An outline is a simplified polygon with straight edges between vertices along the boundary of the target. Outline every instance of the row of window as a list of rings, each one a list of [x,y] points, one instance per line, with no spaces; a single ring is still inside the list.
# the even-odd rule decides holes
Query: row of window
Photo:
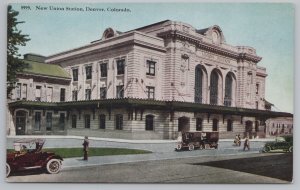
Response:
[[[155,97],[155,87],[149,86],[146,87],[146,92],[148,99],[154,99]],[[120,86],[116,86],[116,98],[124,98],[124,85],[118,85]],[[100,99],[106,99],[107,97],[107,88],[105,87],[100,87]],[[85,100],[91,100],[91,89],[86,89],[85,92]],[[77,101],[78,99],[78,92],[77,90],[73,90],[72,93],[72,99],[73,101]]]
[[[147,60],[146,64],[147,68],[146,75],[155,76],[155,68],[156,62],[154,61]],[[125,72],[125,59],[121,59],[116,61],[117,75],[123,75]],[[107,63],[101,63],[100,66],[100,76],[103,77],[107,77],[108,69]],[[92,66],[90,65],[86,66],[85,67],[85,74],[86,80],[92,79]],[[73,81],[78,81],[78,68],[74,68],[72,71]]]
[[[42,96],[40,95],[42,95],[41,90],[42,92],[42,86],[36,86],[35,93],[35,100],[37,101],[41,101]],[[46,96],[46,101],[53,101],[53,87],[47,87]],[[63,102],[65,101],[66,90],[65,88],[61,88],[60,91],[60,101]]]
[[[154,122],[154,116],[152,115],[146,115],[145,126],[145,130],[153,130]],[[118,114],[116,115],[115,116],[115,129],[118,130],[123,130],[123,116],[122,114]],[[106,127],[106,117],[104,114],[100,114],[98,118],[99,124],[99,129],[105,129]],[[85,114],[84,117],[84,128],[90,128],[91,126],[91,115],[89,114]],[[77,115],[72,115],[72,119],[71,124],[72,128],[77,128]]]
[[[35,112],[35,121],[34,130],[36,131],[40,131],[41,129],[41,112]],[[46,130],[48,131],[52,131],[52,125],[53,127],[52,118],[52,112],[47,112],[46,115]],[[60,130],[64,130],[65,126],[65,113],[60,113],[58,125],[58,127]]]
[[[196,131],[202,131],[203,129],[203,119],[201,118],[196,118]],[[213,119],[212,131],[218,131],[218,124],[219,120],[217,119]],[[227,122],[227,131],[233,131],[233,121],[230,119],[228,119]]]

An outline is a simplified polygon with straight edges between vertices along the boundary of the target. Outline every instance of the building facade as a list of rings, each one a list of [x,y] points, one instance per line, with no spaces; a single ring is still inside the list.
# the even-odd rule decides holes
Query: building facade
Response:
[[[102,38],[84,46],[63,52],[44,58],[40,56],[32,67],[19,74],[19,82],[12,96],[12,100],[9,104],[8,121],[8,133],[12,135],[33,134],[46,134],[83,135],[102,137],[137,139],[174,139],[180,131],[219,131],[221,138],[232,138],[238,133],[255,137],[265,137],[267,132],[266,121],[271,118],[282,117],[292,117],[292,114],[272,111],[266,109],[265,90],[266,69],[257,65],[262,58],[257,55],[254,48],[245,46],[233,46],[226,43],[224,35],[220,27],[215,25],[211,27],[199,30],[186,23],[167,20],[146,26],[122,33],[111,28],[106,29],[103,33]],[[27,55],[23,61],[29,61],[39,56]]]

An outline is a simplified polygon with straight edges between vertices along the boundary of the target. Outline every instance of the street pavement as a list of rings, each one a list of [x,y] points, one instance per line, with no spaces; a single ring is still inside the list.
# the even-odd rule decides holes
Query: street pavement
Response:
[[[130,155],[101,156],[90,157],[88,161],[83,161],[82,158],[70,158],[64,159],[63,164],[63,170],[66,170],[77,167],[98,166],[103,165],[134,162],[145,161],[163,160],[170,159],[182,158],[199,157],[211,156],[234,155],[238,155],[258,153],[264,145],[266,141],[272,141],[272,139],[257,139],[251,140],[250,145],[250,151],[243,151],[243,146],[239,147],[233,145],[233,140],[230,139],[220,140],[218,149],[201,150],[187,151],[182,151],[176,152],[174,149],[176,145],[176,141],[168,140],[137,141],[133,140],[107,139],[104,139],[90,138],[90,147],[109,147],[118,148],[139,149],[151,151],[152,153],[148,154]],[[61,148],[82,147],[83,137],[68,138],[64,137],[53,137],[47,138],[44,148]],[[13,142],[17,138],[7,137],[7,148],[13,148]],[[26,136],[26,138],[35,138],[32,136]]]
[[[99,182],[104,183],[188,183],[230,183],[234,184],[239,183],[252,183],[256,184],[261,183],[290,183],[292,179],[292,154],[288,153],[283,154],[273,153],[263,154],[254,153],[247,154],[219,156],[207,156],[173,159],[135,162],[115,164],[80,167],[62,170],[60,173],[51,175],[47,174],[42,171],[17,173],[12,175],[5,180],[8,182],[58,182],[85,183],[90,182],[95,183]]]

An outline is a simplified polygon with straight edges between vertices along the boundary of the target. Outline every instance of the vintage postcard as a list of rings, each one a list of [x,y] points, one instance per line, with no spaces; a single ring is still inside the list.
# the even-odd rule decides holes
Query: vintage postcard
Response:
[[[7,5],[7,104],[6,133],[7,137],[6,182],[47,182],[140,183],[197,183],[202,184],[265,183],[284,184],[293,182],[293,124],[294,16],[294,5],[287,3],[98,3],[93,4],[14,3]]]

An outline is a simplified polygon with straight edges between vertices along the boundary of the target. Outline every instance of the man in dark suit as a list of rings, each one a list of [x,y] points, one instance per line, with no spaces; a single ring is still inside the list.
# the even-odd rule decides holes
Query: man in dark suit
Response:
[[[88,155],[89,141],[87,136],[86,135],[84,141],[82,145],[83,145],[84,159],[82,160],[88,160]]]

